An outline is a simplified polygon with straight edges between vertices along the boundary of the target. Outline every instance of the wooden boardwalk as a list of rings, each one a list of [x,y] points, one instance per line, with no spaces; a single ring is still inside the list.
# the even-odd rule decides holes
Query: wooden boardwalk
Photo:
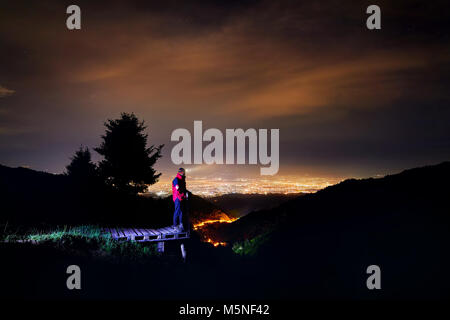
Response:
[[[157,248],[159,252],[164,252],[164,242],[170,240],[175,240],[188,239],[190,235],[189,231],[185,231],[181,232],[176,230],[172,227],[163,227],[165,228],[153,229],[127,228],[108,228],[104,229],[104,232],[111,235],[112,238],[121,241],[153,242],[157,242],[158,245]],[[187,258],[186,257],[186,253],[183,242],[181,248],[183,259]]]
[[[163,227],[165,228],[153,229],[127,228],[106,228],[104,233],[109,233],[113,239],[120,241],[131,241],[146,242],[150,241],[157,242],[161,242],[171,240],[188,239],[190,235],[189,231],[185,231],[181,232],[176,230],[172,227]]]

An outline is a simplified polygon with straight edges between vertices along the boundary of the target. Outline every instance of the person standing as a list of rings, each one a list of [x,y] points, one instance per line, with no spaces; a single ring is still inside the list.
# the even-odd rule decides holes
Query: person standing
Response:
[[[183,224],[183,215],[186,222],[187,220],[187,204],[188,192],[186,188],[185,172],[185,168],[179,168],[177,175],[172,182],[172,188],[174,205],[175,211],[174,209],[173,222],[173,227],[179,231],[184,231],[185,227]]]

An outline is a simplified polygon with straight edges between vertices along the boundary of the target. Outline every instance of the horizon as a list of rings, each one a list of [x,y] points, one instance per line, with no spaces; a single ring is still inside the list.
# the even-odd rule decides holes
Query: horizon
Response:
[[[361,176],[333,177],[302,175],[286,175],[264,176],[253,175],[245,177],[239,174],[227,175],[224,177],[217,177],[211,176],[211,171],[205,170],[199,175],[198,169],[204,166],[199,166],[186,170],[186,178],[188,189],[196,195],[206,198],[232,194],[251,195],[251,194],[266,195],[272,195],[281,194],[288,195],[314,193],[327,187],[336,185],[344,181],[352,179],[361,180],[375,178],[383,178],[389,175],[395,175],[409,170],[439,165],[450,161],[449,159],[444,161],[415,167],[405,168],[383,174],[377,174],[370,176]],[[150,195],[158,197],[166,197],[172,194],[172,188],[171,183],[176,174],[169,175],[171,174],[162,174],[156,183],[147,186],[147,190],[142,193],[142,195]],[[37,170],[29,167],[19,166],[15,167],[5,166],[11,168],[23,168],[35,171],[58,175],[63,174]],[[210,164],[205,167],[211,167]],[[190,174],[194,171],[194,175]]]

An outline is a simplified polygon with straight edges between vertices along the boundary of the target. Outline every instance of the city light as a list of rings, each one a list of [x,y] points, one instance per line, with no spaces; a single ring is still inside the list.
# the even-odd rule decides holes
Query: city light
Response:
[[[283,176],[270,179],[264,178],[248,178],[226,179],[218,177],[213,179],[209,178],[190,178],[189,175],[187,181],[188,189],[194,194],[205,197],[210,197],[236,193],[243,194],[284,194],[307,193],[313,193],[326,187],[340,182],[340,179],[332,178],[310,177]],[[163,198],[171,194],[171,180],[162,180],[157,183],[149,187],[147,192]]]

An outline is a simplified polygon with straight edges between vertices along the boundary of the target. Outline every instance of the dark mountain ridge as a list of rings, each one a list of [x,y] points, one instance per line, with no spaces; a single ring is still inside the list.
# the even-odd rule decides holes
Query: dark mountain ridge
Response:
[[[437,222],[448,223],[450,218],[449,202],[448,195],[450,195],[450,162],[444,162],[437,165],[406,170],[398,174],[388,175],[382,178],[349,179],[335,185],[328,187],[313,194],[307,194],[288,201],[275,208],[252,212],[231,224],[216,226],[217,240],[223,241],[247,239],[271,230],[276,226],[288,228],[301,223],[314,223],[338,221],[343,221],[347,219],[377,219],[390,217],[395,218],[404,215],[410,219],[433,219]]]
[[[101,225],[155,227],[172,225],[173,203],[171,197],[163,199],[155,199],[147,197],[129,196],[113,192],[99,185],[81,185],[72,180],[68,176],[41,172],[26,168],[11,168],[0,164],[0,224],[4,224],[36,227],[44,225],[55,226],[53,225],[96,224]],[[190,200],[190,212],[193,224],[205,219],[217,219],[227,217],[226,213],[213,204],[193,194]]]
[[[268,240],[261,244],[255,256],[250,261],[253,279],[264,279],[264,284],[260,287],[262,296],[271,296],[271,292],[283,287],[277,298],[338,299],[429,299],[450,297],[450,280],[447,273],[450,268],[450,212],[449,197],[450,161],[438,165],[406,170],[400,173],[376,179],[348,180],[320,191],[315,194],[305,195],[273,209],[252,213],[231,224],[215,227],[216,241],[236,241],[251,238],[266,232]],[[382,290],[368,290],[366,286],[367,275],[366,268],[371,265],[377,265],[381,268]]]

